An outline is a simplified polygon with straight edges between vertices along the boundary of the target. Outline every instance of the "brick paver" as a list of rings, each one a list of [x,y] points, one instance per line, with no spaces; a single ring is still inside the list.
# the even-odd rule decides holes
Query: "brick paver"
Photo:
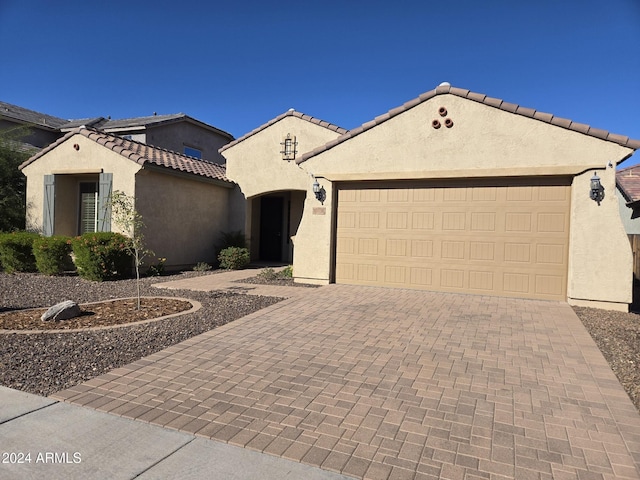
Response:
[[[640,478],[640,417],[571,307],[563,303],[339,285],[331,285],[316,289],[301,289],[294,297],[53,396],[58,399],[200,435],[357,477],[373,479],[497,478],[574,479]]]

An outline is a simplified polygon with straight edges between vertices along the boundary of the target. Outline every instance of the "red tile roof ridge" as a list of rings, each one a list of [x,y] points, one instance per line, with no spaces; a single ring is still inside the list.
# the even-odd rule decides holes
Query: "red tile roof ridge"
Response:
[[[151,164],[229,183],[233,183],[226,176],[226,166],[199,159],[162,148],[127,139],[89,128],[79,127],[71,131],[33,156],[18,167],[22,169],[77,134],[82,135],[91,140],[140,165]]]
[[[547,113],[537,111],[534,109],[507,102],[501,99],[493,98],[484,94],[448,85],[440,85],[434,89],[424,93],[415,98],[360,126],[347,132],[337,139],[303,154],[295,163],[299,164],[319,154],[332,148],[341,143],[382,123],[438,95],[451,94],[512,113],[530,118],[621,145],[635,150],[640,149],[640,139],[632,139],[622,135],[611,133],[605,130],[595,128]]]
[[[262,125],[235,140],[225,145],[218,150],[220,153],[229,148],[241,142],[265,129],[270,126],[287,117],[292,116],[302,119],[336,132],[340,134],[344,134],[348,132],[347,130],[338,126],[303,113],[291,109],[281,114]]]

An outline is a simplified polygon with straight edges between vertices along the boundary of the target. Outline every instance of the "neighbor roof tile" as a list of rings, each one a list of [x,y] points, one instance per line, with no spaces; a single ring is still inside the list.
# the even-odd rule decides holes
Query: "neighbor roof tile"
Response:
[[[622,192],[628,203],[632,203],[640,201],[640,165],[637,165],[629,167],[617,171],[616,176],[616,181],[618,186]]]
[[[77,134],[82,135],[95,142],[108,148],[122,156],[141,165],[155,165],[229,183],[233,183],[226,176],[226,170],[224,166],[184,155],[179,153],[123,138],[88,128],[79,128],[70,132],[24,162],[19,168],[22,169]]]
[[[18,121],[36,125],[51,130],[56,130],[69,121],[67,120],[31,110],[4,102],[0,102],[0,116],[11,118]]]

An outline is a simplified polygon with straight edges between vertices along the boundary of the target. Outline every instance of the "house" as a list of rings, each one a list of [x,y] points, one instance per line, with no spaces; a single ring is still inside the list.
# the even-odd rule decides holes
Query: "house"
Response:
[[[215,257],[215,244],[221,231],[242,229],[244,221],[243,202],[236,200],[239,193],[236,185],[227,179],[224,166],[89,128],[76,128],[23,163],[20,168],[27,178],[27,229],[41,231],[46,235],[64,235],[73,236],[87,232],[118,230],[107,213],[106,202],[111,192],[117,190],[135,198],[135,208],[144,220],[146,245],[159,257],[165,257],[167,268],[181,268],[201,262],[211,262]]]
[[[66,120],[0,101],[0,131],[22,126],[28,129],[22,140],[24,148],[41,149],[60,138],[65,134],[81,127],[85,127],[115,135],[131,140],[182,153],[189,156],[217,163],[224,163],[224,158],[217,152],[221,147],[235,139],[231,134],[193,118],[183,113],[164,115],[156,115],[115,120],[102,117]]]
[[[621,218],[625,227],[625,231],[630,235],[640,235],[640,164],[618,170],[616,174],[616,194],[618,198]]]
[[[323,284],[330,282],[565,301],[571,304],[625,310],[632,301],[632,253],[617,207],[615,166],[632,155],[640,146],[638,141],[470,91],[444,84],[349,132],[330,124],[291,110],[219,150],[226,159],[227,177],[239,185],[246,200],[246,230],[253,258],[292,261],[295,280]],[[591,199],[591,179],[597,173],[605,193],[604,198]]]
[[[616,174],[616,193],[618,201],[620,217],[630,241],[633,257],[633,271],[635,280],[640,279],[640,165],[636,165],[618,170]],[[635,298],[636,303],[640,299]]]
[[[84,126],[127,139],[182,153],[195,158],[207,160],[216,163],[224,163],[224,158],[217,152],[220,148],[234,139],[231,134],[193,118],[183,113],[165,115],[156,115],[126,119],[112,120],[101,117],[71,121],[59,129],[65,133],[79,127]]]
[[[24,128],[25,132],[21,137],[22,144],[20,148],[26,150],[35,150],[40,149],[60,138],[60,128],[69,121],[52,116],[0,101],[0,132],[5,131],[10,131],[17,128]]]

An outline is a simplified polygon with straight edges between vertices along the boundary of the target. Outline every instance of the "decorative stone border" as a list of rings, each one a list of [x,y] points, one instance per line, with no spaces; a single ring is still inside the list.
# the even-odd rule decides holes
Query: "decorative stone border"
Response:
[[[142,320],[135,322],[119,324],[107,326],[101,326],[72,329],[57,329],[35,330],[6,330],[0,329],[0,335],[5,334],[18,334],[65,333],[73,333],[121,328],[155,322],[162,320],[196,312],[202,308],[202,304],[198,301],[181,297],[144,296],[143,298],[150,299],[157,298],[183,301],[191,303],[192,307],[191,309],[172,314],[150,319]],[[100,301],[80,304],[80,307],[123,300],[137,299],[137,297],[124,297]],[[24,309],[23,311],[38,310],[47,307],[35,307],[37,308]]]

